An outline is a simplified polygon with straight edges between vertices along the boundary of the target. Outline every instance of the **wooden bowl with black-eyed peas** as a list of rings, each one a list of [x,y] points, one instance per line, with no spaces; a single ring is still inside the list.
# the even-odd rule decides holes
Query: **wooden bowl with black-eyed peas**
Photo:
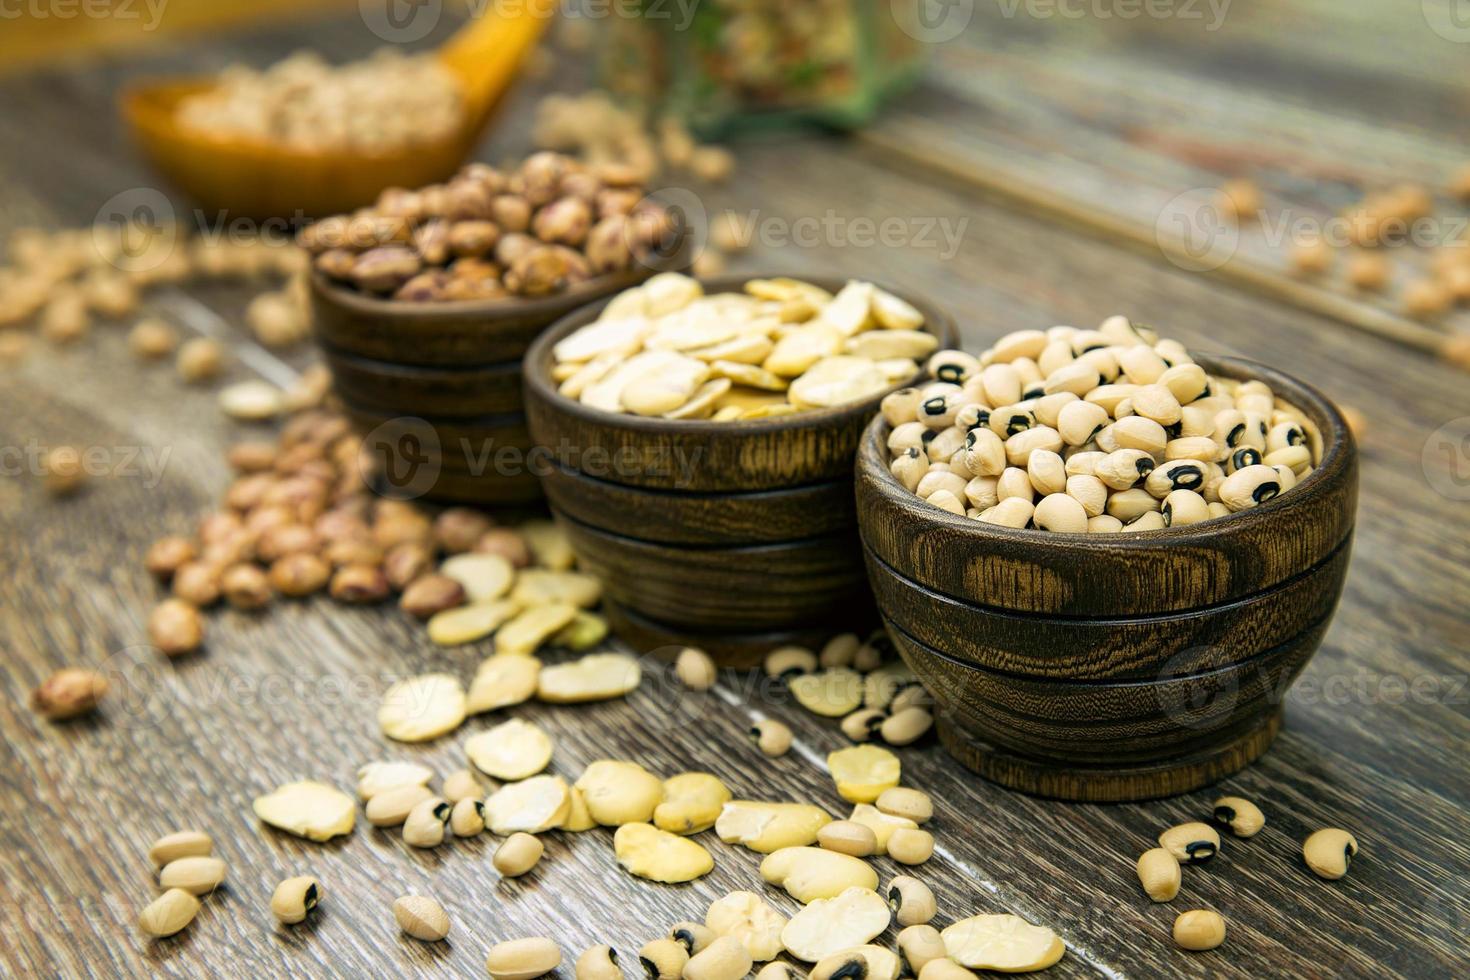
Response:
[[[868,426],[857,454],[857,504],[865,558],[878,606],[899,651],[936,698],[940,739],[956,758],[988,779],[1037,795],[1090,802],[1138,800],[1187,792],[1236,772],[1265,752],[1280,729],[1287,690],[1322,642],[1341,595],[1349,561],[1357,497],[1357,459],[1354,441],[1339,411],[1314,388],[1270,368],[1235,358],[1197,356],[1213,383],[1261,382],[1305,420],[1313,462],[1298,482],[1272,499],[1180,526],[1106,533],[1057,532],[1025,522],[1014,528],[987,510],[956,513],[919,497],[895,472],[890,440],[894,427],[881,414]]]
[[[853,497],[853,455],[862,432],[885,393],[917,379],[924,354],[916,354],[911,368],[875,384],[859,398],[823,407],[778,407],[774,392],[741,394],[742,383],[724,388],[733,398],[718,408],[706,405],[701,418],[655,417],[614,410],[621,401],[604,406],[601,393],[566,385],[579,361],[563,362],[567,339],[587,327],[623,318],[618,298],[581,309],[551,327],[534,343],[525,360],[526,410],[535,443],[547,454],[538,470],[550,506],[566,530],[582,565],[606,581],[605,605],[616,630],[644,650],[677,644],[698,645],[728,665],[749,665],[774,646],[795,642],[818,646],[834,633],[853,629],[876,619],[859,552]],[[914,331],[873,327],[869,347],[925,331],[924,350],[950,345],[956,336],[950,316],[926,302],[863,282],[915,316]],[[742,292],[752,277],[724,276],[699,283],[705,297]],[[632,389],[628,400],[647,413],[661,407],[651,384]],[[803,277],[827,297],[847,297],[843,280]],[[727,378],[695,369],[700,391]],[[749,366],[778,363],[757,350],[742,354]],[[737,377],[760,380],[737,365],[718,368]],[[795,402],[813,389],[796,384]],[[792,329],[815,322],[791,321]]]

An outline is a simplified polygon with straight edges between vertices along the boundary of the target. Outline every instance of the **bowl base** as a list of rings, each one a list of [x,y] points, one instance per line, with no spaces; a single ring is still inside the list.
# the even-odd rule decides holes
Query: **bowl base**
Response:
[[[1189,756],[1148,764],[1116,767],[1074,766],[1020,756],[976,740],[940,718],[935,725],[942,745],[957,761],[986,779],[1030,795],[1073,802],[1105,803],[1142,801],[1183,794],[1214,783],[1247,767],[1269,748],[1283,724],[1283,712],[1279,708],[1264,715],[1257,724],[1227,742]]]
[[[723,668],[746,669],[760,666],[766,654],[777,647],[794,644],[818,650],[836,634],[852,631],[862,636],[879,624],[875,612],[869,621],[850,620],[840,624],[820,624],[775,631],[743,633],[729,631],[705,632],[651,619],[604,597],[603,611],[613,632],[622,640],[640,653],[652,653],[662,647],[694,646],[705,651]]]

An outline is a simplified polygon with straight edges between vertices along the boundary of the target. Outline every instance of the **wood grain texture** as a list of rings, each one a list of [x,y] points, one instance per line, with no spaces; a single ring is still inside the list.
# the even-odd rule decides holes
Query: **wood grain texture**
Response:
[[[1010,911],[1057,928],[1070,949],[1049,977],[1420,977],[1465,975],[1470,855],[1463,759],[1470,731],[1464,684],[1470,556],[1461,500],[1443,492],[1458,458],[1434,440],[1437,429],[1470,411],[1463,375],[1431,359],[1097,240],[1074,236],[958,186],[897,171],[856,145],[818,137],[742,146],[738,175],[709,200],[771,217],[969,218],[954,251],[754,247],[745,263],[904,280],[962,314],[966,347],[978,350],[1011,328],[1091,323],[1123,310],[1190,344],[1284,366],[1365,415],[1361,504],[1345,599],[1320,652],[1282,701],[1286,727],[1260,761],[1214,788],[1148,804],[1074,805],[1027,797],[973,776],[932,743],[900,749],[905,782],[934,794],[939,855],[917,872],[939,897],[941,926],[968,913]],[[177,387],[166,370],[133,365],[119,332],[102,326],[85,346],[58,352],[43,346],[0,388],[0,446],[72,442],[170,452],[161,483],[139,476],[100,481],[69,502],[49,501],[27,472],[0,480],[0,650],[0,725],[9,755],[0,807],[0,875],[13,928],[0,960],[12,976],[481,976],[488,945],[516,935],[555,934],[569,958],[595,942],[612,942],[629,963],[637,946],[730,888],[755,888],[788,915],[796,906],[758,881],[756,856],[709,839],[717,871],[688,887],[655,886],[621,874],[606,831],[548,838],[548,855],[532,877],[501,882],[489,866],[493,838],[422,854],[368,827],[327,848],[261,828],[247,811],[251,797],[283,780],[315,776],[349,788],[356,766],[373,757],[422,759],[443,775],[463,764],[460,737],[411,748],[386,744],[371,720],[379,692],[395,677],[437,668],[467,674],[488,645],[441,651],[391,608],[345,610],[317,601],[211,616],[209,652],[177,664],[140,652],[136,687],[158,696],[112,699],[91,723],[51,727],[23,707],[31,687],[59,665],[94,664],[144,643],[143,615],[158,593],[137,562],[152,538],[188,528],[228,484],[221,448],[262,431],[223,420],[209,391]],[[705,767],[754,798],[817,801],[835,815],[847,813],[823,768],[824,754],[848,744],[833,723],[811,717],[759,678],[727,671],[714,693],[681,697],[652,662],[645,687],[633,700],[579,709],[532,706],[514,712],[547,728],[558,742],[553,770],[570,776],[595,757],[628,756],[663,774]],[[303,45],[303,32],[266,30],[244,40],[177,47],[134,62],[58,71],[0,82],[0,224],[90,221],[111,192],[148,183],[107,108],[123,75],[210,69],[241,56],[262,65]],[[1171,85],[1195,72],[1261,88],[1271,103],[1317,101],[1346,119],[1386,113],[1445,134],[1460,108],[1448,73],[1381,40],[1375,21],[1390,17],[1398,38],[1423,36],[1392,10],[1297,0],[1250,16],[1296,16],[1310,30],[1258,32],[1213,58],[1193,40],[1158,49],[1179,64]],[[138,938],[133,917],[153,893],[144,851],[153,837],[184,824],[214,831],[231,876],[186,935],[152,946]],[[1218,793],[1257,799],[1269,821],[1256,839],[1227,842],[1211,865],[1188,871],[1180,900],[1155,906],[1138,891],[1133,862],[1165,826],[1205,816]],[[387,906],[410,888],[437,894],[455,917],[450,942],[431,947],[398,937]],[[314,924],[288,932],[272,925],[264,906],[278,878],[303,871],[322,877],[327,896]],[[1324,883],[1302,868],[1299,842],[1324,825],[1353,829],[1364,848],[1347,879]],[[1168,928],[1183,906],[1218,909],[1230,922],[1226,947],[1198,955],[1175,950]],[[338,61],[366,55],[380,42],[351,17],[315,27],[308,39]],[[767,714],[793,725],[798,746],[784,759],[765,760],[744,737],[751,720]],[[523,93],[484,156],[495,161],[522,153],[532,91]],[[1123,71],[1141,64],[1139,46],[1096,44],[1090,57]],[[232,321],[243,309],[244,289],[205,294]],[[1109,184],[1108,155],[1073,154]],[[1355,45],[1381,69],[1366,75],[1343,57]],[[1208,99],[1189,108],[1207,126],[1221,108]],[[563,60],[557,82],[575,86],[579,61]],[[977,111],[962,126],[981,133],[990,117]],[[884,881],[900,869],[878,861]],[[499,719],[472,721],[465,736]]]
[[[487,365],[468,365],[458,368],[434,368],[406,365],[360,357],[324,348],[323,360],[331,370],[336,391],[346,400],[367,410],[389,415],[466,416],[497,415],[523,412],[519,360]]]

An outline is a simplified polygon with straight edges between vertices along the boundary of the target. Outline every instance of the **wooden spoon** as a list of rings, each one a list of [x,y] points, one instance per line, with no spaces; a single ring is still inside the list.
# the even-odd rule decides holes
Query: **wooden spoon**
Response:
[[[207,210],[248,217],[316,217],[345,212],[372,202],[383,189],[394,186],[415,188],[447,178],[466,160],[516,74],[554,15],[557,0],[528,0],[501,16],[482,15],[463,27],[439,49],[438,58],[459,80],[467,108],[460,128],[447,136],[375,154],[333,149],[311,151],[241,138],[212,136],[179,127],[175,114],[181,99],[209,90],[217,80],[200,78],[164,80],[134,86],[121,94],[121,108],[149,161]]]

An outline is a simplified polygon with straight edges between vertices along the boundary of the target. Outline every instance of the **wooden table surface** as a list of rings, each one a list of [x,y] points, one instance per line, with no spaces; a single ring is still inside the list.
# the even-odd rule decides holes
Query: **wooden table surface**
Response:
[[[1189,32],[997,20],[940,52],[934,79],[860,141],[812,136],[743,146],[738,176],[710,200],[768,217],[902,218],[915,232],[963,221],[955,248],[876,248],[846,239],[813,247],[758,245],[742,263],[885,278],[930,295],[956,313],[971,350],[1014,328],[1093,323],[1121,310],[1197,348],[1255,357],[1311,380],[1367,419],[1356,552],[1341,609],[1320,653],[1289,692],[1286,730],[1262,761],[1214,789],[1140,805],[1078,806],[1027,798],[976,780],[931,745],[901,750],[906,782],[935,795],[938,853],[917,873],[939,893],[942,924],[973,913],[1010,911],[1057,929],[1069,947],[1054,976],[1466,976],[1470,913],[1470,781],[1466,771],[1470,579],[1469,382],[1411,344],[1365,333],[1215,275],[1191,273],[1132,243],[1078,231],[965,176],[976,165],[1018,131],[985,102],[1006,94],[963,73],[1000,71],[989,52],[1007,52],[1010,86],[1029,65],[1068,68],[1079,86],[1157,67],[1216,94],[1239,82],[1253,97],[1315,110],[1332,133],[1375,137],[1373,147],[1413,145],[1410,134],[1463,137],[1461,96],[1433,78],[1432,65],[1465,53],[1431,36],[1412,65],[1371,56],[1374,25],[1336,20],[1342,5],[1302,4],[1327,10],[1325,35],[1291,45],[1244,11],[1224,24],[1219,58],[1197,57]],[[373,719],[379,693],[396,677],[440,668],[467,676],[487,645],[443,651],[395,609],[345,609],[323,601],[277,604],[264,614],[214,613],[205,654],[171,663],[147,648],[144,617],[159,593],[139,561],[152,538],[189,529],[229,482],[221,450],[248,432],[219,414],[211,391],[180,386],[170,370],[132,361],[120,329],[101,328],[74,350],[39,348],[0,378],[1,485],[0,724],[6,755],[0,804],[0,874],[11,930],[0,957],[13,976],[476,976],[492,942],[536,933],[556,937],[569,959],[597,941],[632,951],[733,888],[760,889],[757,854],[709,840],[717,870],[690,886],[661,886],[629,878],[615,865],[608,831],[548,835],[548,856],[530,877],[503,882],[490,866],[489,837],[419,852],[362,823],[350,838],[319,846],[271,831],[251,816],[250,799],[284,781],[314,777],[350,789],[358,765],[375,758],[420,759],[444,774],[462,765],[461,741],[498,719],[475,717],[458,734],[418,748],[385,742]],[[375,40],[346,18],[7,79],[0,88],[0,231],[33,222],[83,225],[113,193],[153,183],[111,113],[115,84],[139,72],[216,67],[236,57],[264,63],[308,42],[338,59],[363,54]],[[745,675],[727,675],[711,694],[685,693],[652,662],[642,689],[626,701],[585,708],[530,706],[514,711],[555,733],[554,771],[572,779],[596,757],[632,757],[659,774],[707,768],[744,797],[814,801],[843,812],[822,761],[843,736]],[[1204,815],[1221,790],[1257,799],[1269,817],[1265,831],[1187,874],[1180,899],[1154,906],[1139,891],[1132,865],[1164,826]],[[146,848],[154,837],[183,826],[211,831],[231,876],[186,933],[150,944],[136,932],[136,913],[154,894]],[[156,295],[150,305],[187,328],[223,334],[239,356],[230,376],[287,379],[312,359],[305,350],[281,360],[252,345],[239,323],[243,290]],[[25,706],[30,690],[57,666],[107,663],[120,685],[95,719],[48,725]],[[66,443],[103,447],[130,470],[63,502],[47,498],[28,462],[28,449]],[[1076,203],[1136,207],[1096,142],[1096,116],[1076,116],[1078,155],[1038,149]],[[1352,829],[1363,849],[1346,879],[1325,883],[1302,867],[1300,840],[1322,825]],[[448,942],[426,945],[399,936],[388,906],[411,890],[437,895],[455,922]],[[324,882],[324,905],[306,926],[276,928],[265,906],[276,880],[308,871]],[[1204,955],[1179,952],[1168,938],[1174,913],[1186,907],[1217,908],[1230,923],[1226,945]],[[1202,98],[1189,126],[1248,145],[1256,120]],[[532,91],[521,91],[482,156],[493,160],[524,151]],[[799,740],[790,756],[767,761],[744,736],[762,713],[788,720]],[[1364,63],[1346,64],[1332,43],[1356,23]],[[1401,113],[1383,91],[1432,93]]]

